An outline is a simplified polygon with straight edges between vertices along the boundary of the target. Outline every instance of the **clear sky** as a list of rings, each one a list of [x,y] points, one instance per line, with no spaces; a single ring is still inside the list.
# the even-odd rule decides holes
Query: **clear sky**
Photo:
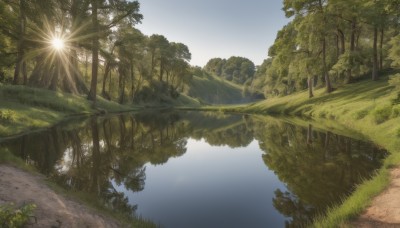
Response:
[[[164,35],[169,41],[185,43],[188,46],[192,54],[191,65],[204,66],[208,60],[215,57],[228,58],[231,56],[240,56],[248,58],[258,65],[267,57],[268,49],[273,43],[276,37],[277,31],[283,27],[289,20],[285,18],[281,0],[139,0],[141,9],[140,10],[145,19],[137,26],[145,35],[158,34]]]

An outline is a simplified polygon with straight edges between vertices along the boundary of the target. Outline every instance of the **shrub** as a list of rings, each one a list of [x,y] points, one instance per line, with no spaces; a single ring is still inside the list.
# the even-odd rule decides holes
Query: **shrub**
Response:
[[[396,105],[398,106],[394,106],[392,110],[392,118],[400,117],[400,105]]]
[[[393,103],[396,104],[400,104],[400,74],[396,74],[396,75],[391,76],[389,80],[389,84],[395,87],[395,90],[394,88],[396,95],[397,96],[393,99]]]
[[[33,215],[33,212],[37,205],[33,204],[27,204],[19,208],[15,208],[13,204],[9,204],[7,205],[1,205],[0,208],[0,227],[2,227],[15,228],[24,226]]]
[[[370,110],[365,109],[363,110],[361,110],[355,113],[355,118],[358,120],[362,119],[366,116],[368,115],[369,111]]]
[[[15,119],[15,115],[16,115],[14,111],[7,109],[3,109],[5,110],[0,110],[0,121],[9,122],[13,122]]]
[[[373,113],[373,117],[374,117],[376,123],[379,124],[384,122],[388,120],[390,117],[392,113],[392,106],[390,105],[384,105],[386,106],[381,106],[374,109]]]
[[[322,118],[326,118],[326,114],[327,115],[325,111],[323,111],[319,113],[319,117]]]

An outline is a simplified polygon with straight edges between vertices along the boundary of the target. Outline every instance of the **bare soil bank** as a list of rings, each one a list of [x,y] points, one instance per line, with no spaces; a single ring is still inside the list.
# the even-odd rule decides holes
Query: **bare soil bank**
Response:
[[[44,183],[45,176],[32,174],[8,165],[0,165],[0,204],[4,204],[12,202],[19,206],[29,203],[34,203],[37,207],[34,212],[34,217],[37,219],[32,218],[27,227],[97,227],[122,227],[119,223],[113,219],[107,217],[80,203],[74,201],[62,195],[56,193]]]
[[[359,218],[352,223],[352,226],[357,227],[363,227],[367,228],[378,227],[400,227],[400,167],[391,170],[391,182],[387,189],[376,197],[373,200],[371,204]]]

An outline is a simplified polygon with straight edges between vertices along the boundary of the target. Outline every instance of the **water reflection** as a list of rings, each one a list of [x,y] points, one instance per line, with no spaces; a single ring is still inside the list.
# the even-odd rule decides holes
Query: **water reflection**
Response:
[[[271,192],[271,204],[286,218],[279,224],[284,224],[288,227],[298,227],[310,222],[315,215],[322,212],[345,196],[351,193],[355,185],[379,167],[386,152],[368,143],[329,132],[315,131],[312,125],[301,127],[270,118],[197,112],[193,113],[170,113],[160,114],[148,113],[132,115],[122,115],[107,117],[95,117],[55,127],[46,132],[36,133],[1,143],[0,147],[5,147],[28,162],[35,165],[43,173],[49,176],[59,184],[71,190],[87,192],[97,196],[105,206],[129,215],[134,215],[138,206],[128,200],[126,192],[139,192],[145,189],[147,164],[163,165],[173,158],[179,158],[191,149],[188,145],[188,139],[202,139],[211,146],[227,146],[231,148],[246,147],[256,139],[259,145],[261,158],[266,165],[265,170],[272,170],[283,185]],[[254,227],[261,227],[272,224],[264,221],[253,221]],[[240,196],[237,201],[260,197],[261,195]],[[263,178],[252,181],[252,187],[257,188],[257,182],[264,182]],[[226,218],[233,222],[228,227],[234,227],[235,218]],[[114,186],[124,186],[124,191],[118,190]],[[254,213],[260,213],[260,208],[253,208]],[[213,226],[217,227],[217,224],[208,224],[208,227]],[[233,191],[227,185],[226,191]],[[208,206],[212,207],[211,201]],[[228,204],[232,202],[221,202]]]

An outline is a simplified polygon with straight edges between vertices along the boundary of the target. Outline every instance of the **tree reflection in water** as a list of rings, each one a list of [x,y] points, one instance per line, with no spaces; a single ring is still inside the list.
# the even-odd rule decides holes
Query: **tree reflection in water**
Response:
[[[5,147],[28,162],[37,166],[39,170],[67,189],[89,193],[96,196],[106,207],[132,216],[137,206],[130,204],[124,193],[116,191],[116,186],[123,185],[127,189],[136,193],[145,189],[146,171],[146,164],[160,165],[166,163],[170,158],[182,156],[187,151],[187,139],[204,139],[208,144],[217,146],[226,145],[232,148],[248,146],[255,138],[259,143],[260,149],[264,152],[262,158],[268,169],[272,169],[288,189],[276,189],[272,204],[280,213],[287,217],[286,226],[295,227],[306,225],[318,213],[322,213],[352,191],[355,185],[365,178],[381,165],[381,160],[386,156],[386,152],[359,140],[353,139],[328,132],[315,131],[311,124],[305,127],[297,126],[270,118],[201,112],[181,113],[119,115],[108,117],[94,117],[54,127],[47,131],[24,136],[4,142],[0,146]]]
[[[275,207],[284,215],[290,219],[286,223],[288,227],[301,227],[310,222],[318,213],[322,214],[328,207],[338,203],[353,191],[355,185],[371,175],[380,165],[383,158],[387,155],[386,151],[359,140],[327,132],[313,131],[312,124],[305,128],[281,122],[273,121],[268,124],[254,124],[260,128],[255,131],[255,137],[260,143],[260,148],[266,153],[262,156],[266,165],[273,170],[282,182],[286,183],[287,191],[276,190],[273,202]]]

